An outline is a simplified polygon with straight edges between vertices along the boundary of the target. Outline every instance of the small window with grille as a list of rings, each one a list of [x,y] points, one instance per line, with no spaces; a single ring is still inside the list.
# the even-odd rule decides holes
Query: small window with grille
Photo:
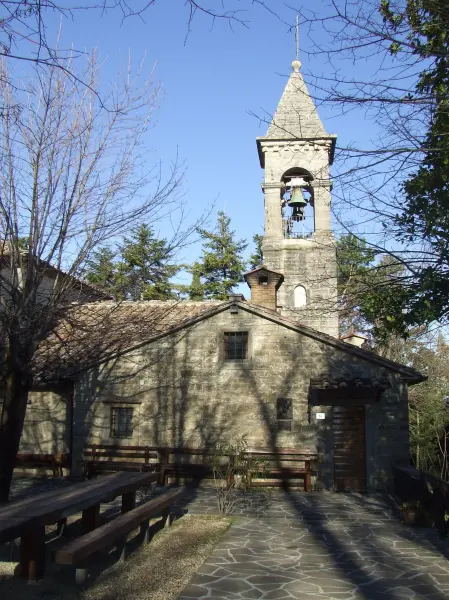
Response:
[[[224,332],[224,356],[226,360],[243,360],[247,358],[248,340],[248,332]]]
[[[291,398],[277,398],[276,403],[277,427],[278,431],[292,431],[293,406],[293,402]]]
[[[110,438],[132,438],[133,434],[133,408],[125,407],[111,407],[110,424]]]

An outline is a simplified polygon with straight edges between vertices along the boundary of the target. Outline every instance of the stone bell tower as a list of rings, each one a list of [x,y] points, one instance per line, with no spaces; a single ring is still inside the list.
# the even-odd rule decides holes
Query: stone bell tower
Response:
[[[336,309],[336,253],[335,242],[331,229],[331,185],[329,168],[333,160],[336,136],[327,134],[321,122],[300,71],[301,63],[296,59],[292,64],[293,69],[266,135],[257,139],[260,163],[264,171],[263,189],[265,198],[265,233],[263,245],[264,266],[283,275],[284,281],[277,293],[277,310],[282,314],[330,335],[338,337],[338,317]]]

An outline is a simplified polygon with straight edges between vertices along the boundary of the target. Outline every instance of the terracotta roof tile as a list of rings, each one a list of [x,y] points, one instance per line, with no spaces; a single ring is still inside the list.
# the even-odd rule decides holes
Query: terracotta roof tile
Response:
[[[34,373],[40,378],[46,380],[69,376],[73,372],[150,339],[183,325],[205,313],[228,303],[216,301],[193,302],[185,301],[166,301],[118,302],[109,301],[98,303],[91,303],[73,306],[50,335],[39,347],[34,360]]]
[[[299,323],[276,312],[249,302],[233,301],[205,301],[199,302],[177,301],[144,301],[140,302],[109,302],[93,303],[73,306],[48,338],[42,342],[35,357],[34,370],[37,377],[44,380],[53,380],[69,377],[82,369],[163,335],[194,323],[198,319],[221,312],[234,303],[243,310],[275,322],[299,333],[355,356],[399,373],[409,382],[414,383],[425,381],[427,377],[409,367],[381,357],[370,351],[351,345]]]

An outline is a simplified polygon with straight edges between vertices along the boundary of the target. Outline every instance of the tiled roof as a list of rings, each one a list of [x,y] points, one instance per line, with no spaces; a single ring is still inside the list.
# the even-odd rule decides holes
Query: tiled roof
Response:
[[[356,357],[397,372],[411,383],[423,382],[428,378],[412,368],[384,358],[372,352],[344,342],[297,322],[274,311],[246,301],[233,300],[229,301],[203,301],[199,302],[179,301],[106,302],[94,303],[73,306],[64,319],[49,337],[40,346],[34,358],[34,371],[37,378],[48,381],[66,378],[85,368],[168,334],[182,329],[225,310],[233,304],[245,311],[266,319]]]
[[[72,373],[136,345],[185,325],[206,312],[228,305],[228,302],[212,301],[193,302],[185,301],[163,301],[119,302],[107,301],[74,305],[48,338],[40,344],[34,360],[34,373],[41,379],[48,380],[68,376]]]
[[[240,303],[241,308],[255,314],[284,326],[299,333],[342,351],[367,361],[397,372],[401,374],[406,380],[412,383],[417,383],[427,380],[427,376],[422,375],[419,371],[407,366],[385,358],[373,352],[339,340],[339,339],[314,329],[290,318],[281,315],[275,311],[248,302]]]

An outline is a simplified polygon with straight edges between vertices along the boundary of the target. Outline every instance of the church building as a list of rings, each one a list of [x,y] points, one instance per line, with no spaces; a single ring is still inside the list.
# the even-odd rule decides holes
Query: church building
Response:
[[[70,452],[74,476],[82,473],[84,447],[91,443],[206,448],[245,436],[250,448],[310,450],[319,454],[316,483],[328,489],[376,490],[390,487],[393,463],[409,463],[408,386],[425,380],[421,374],[360,347],[360,338],[355,335],[340,340],[336,295],[336,248],[331,226],[331,166],[337,137],[326,132],[304,82],[299,61],[293,61],[292,72],[266,135],[257,139],[259,159],[264,172],[265,234],[263,244],[264,264],[245,275],[250,297],[231,295],[227,301],[148,301],[115,303],[107,300],[73,305],[57,333],[41,345],[34,368],[41,387],[31,394],[21,451]]]

